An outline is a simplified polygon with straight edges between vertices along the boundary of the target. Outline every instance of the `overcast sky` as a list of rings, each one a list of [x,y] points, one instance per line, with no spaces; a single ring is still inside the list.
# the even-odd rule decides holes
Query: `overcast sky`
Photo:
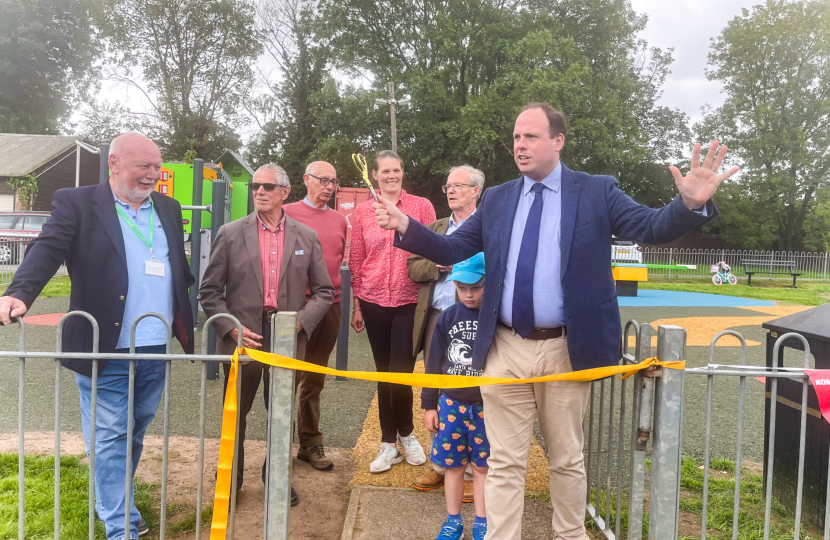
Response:
[[[723,103],[720,83],[707,80],[704,71],[707,61],[711,38],[717,36],[731,19],[741,13],[741,9],[758,4],[761,0],[683,0],[677,3],[660,0],[630,0],[636,12],[648,14],[647,26],[640,36],[648,41],[650,45],[664,48],[674,48],[671,72],[667,78],[660,104],[673,108],[678,108],[689,116],[692,124],[701,119],[700,107],[706,104],[717,106]],[[134,110],[146,110],[144,101],[139,91],[104,82],[100,97],[110,101],[118,100]],[[245,142],[257,131],[256,123],[242,129],[242,137]],[[260,63],[264,71],[272,69],[270,58],[263,56]]]
[[[707,80],[704,72],[712,38],[718,35],[731,19],[741,14],[741,8],[749,8],[760,3],[760,0],[683,0],[677,3],[670,3],[663,0],[630,0],[635,11],[648,15],[648,25],[641,35],[650,45],[664,48],[674,47],[671,73],[667,78],[660,104],[679,109],[690,116],[692,124],[701,119],[700,107],[706,104],[717,106],[723,103],[720,83]]]

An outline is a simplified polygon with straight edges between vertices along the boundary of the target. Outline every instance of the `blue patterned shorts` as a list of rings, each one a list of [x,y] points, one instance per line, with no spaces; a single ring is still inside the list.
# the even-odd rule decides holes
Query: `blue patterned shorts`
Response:
[[[471,404],[447,398],[446,394],[440,393],[438,403],[439,431],[434,437],[431,453],[431,462],[446,468],[462,467],[467,465],[470,461],[477,466],[486,467],[490,451],[489,442],[486,435],[483,404]]]

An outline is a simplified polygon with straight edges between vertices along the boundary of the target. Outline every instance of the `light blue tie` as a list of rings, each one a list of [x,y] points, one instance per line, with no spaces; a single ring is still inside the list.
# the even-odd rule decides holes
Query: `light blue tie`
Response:
[[[513,328],[525,339],[535,328],[533,293],[533,283],[543,203],[542,191],[545,186],[538,182],[531,187],[534,193],[534,199],[527,218],[517,262],[513,295],[513,305],[512,318]]]

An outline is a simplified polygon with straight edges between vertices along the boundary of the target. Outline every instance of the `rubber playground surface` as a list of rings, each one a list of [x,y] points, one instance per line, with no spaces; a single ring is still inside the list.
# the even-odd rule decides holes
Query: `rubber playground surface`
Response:
[[[748,298],[744,298],[713,294],[685,292],[657,290],[644,290],[640,289],[637,297],[622,296],[618,297],[620,307],[754,307],[764,307],[775,306],[774,302]]]

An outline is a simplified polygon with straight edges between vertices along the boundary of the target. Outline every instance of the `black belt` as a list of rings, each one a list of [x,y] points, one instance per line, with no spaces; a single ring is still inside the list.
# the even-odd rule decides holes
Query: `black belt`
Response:
[[[267,322],[270,322],[273,316],[278,313],[278,310],[273,310],[263,309],[262,316],[263,324]]]
[[[536,329],[529,333],[526,339],[539,340],[556,339],[567,334],[566,327],[560,327],[545,329]],[[513,328],[499,321],[498,324],[506,329],[516,332]]]

